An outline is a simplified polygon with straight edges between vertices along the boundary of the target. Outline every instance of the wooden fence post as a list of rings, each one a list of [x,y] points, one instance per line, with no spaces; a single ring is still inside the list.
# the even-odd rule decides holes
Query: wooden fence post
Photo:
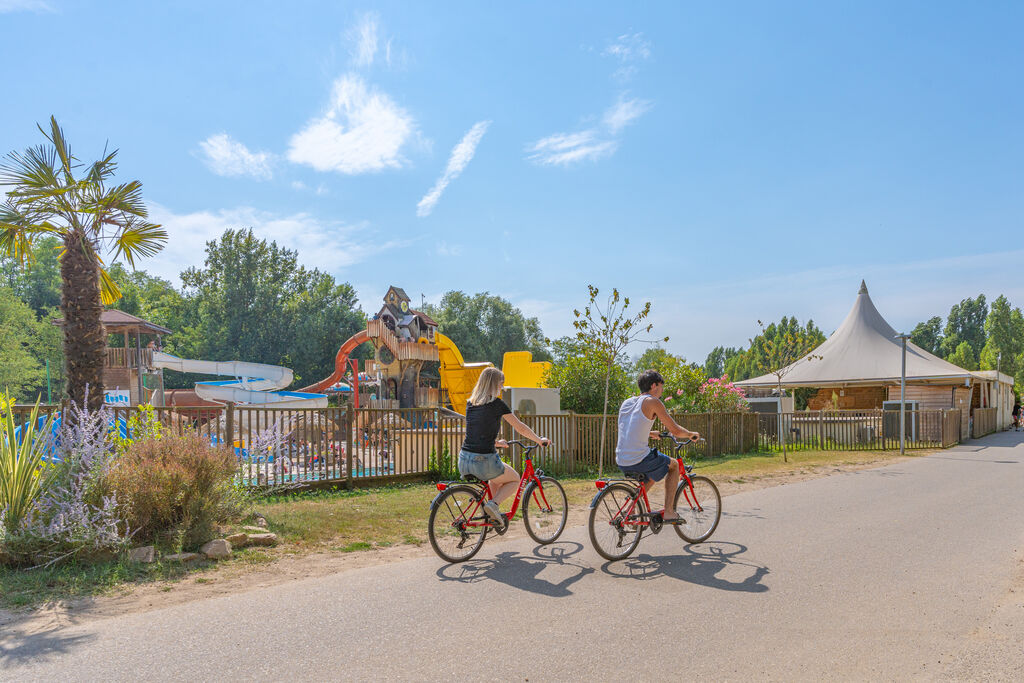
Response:
[[[227,402],[226,405],[225,432],[225,440],[226,444],[229,448],[233,448],[234,440],[234,402]]]
[[[351,404],[347,402],[344,407],[345,415],[343,422],[345,433],[346,484],[346,488],[351,489],[354,487],[353,478],[353,450],[354,446],[353,437],[353,432],[356,416]]]

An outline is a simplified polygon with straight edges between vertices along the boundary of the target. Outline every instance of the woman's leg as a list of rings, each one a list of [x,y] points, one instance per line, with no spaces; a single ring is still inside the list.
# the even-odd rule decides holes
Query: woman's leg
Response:
[[[488,482],[492,493],[493,500],[499,504],[515,492],[518,487],[520,476],[511,466],[505,464],[503,473],[496,478],[492,479]]]

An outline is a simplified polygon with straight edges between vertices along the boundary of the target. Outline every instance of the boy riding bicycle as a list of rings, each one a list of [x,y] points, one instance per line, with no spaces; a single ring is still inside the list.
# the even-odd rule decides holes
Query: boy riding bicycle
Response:
[[[645,476],[649,486],[665,478],[665,505],[663,515],[664,521],[671,522],[679,519],[673,501],[679,479],[679,467],[673,467],[673,460],[649,446],[649,438],[659,438],[660,434],[652,429],[655,419],[659,419],[669,432],[679,439],[698,440],[701,436],[678,425],[670,416],[661,398],[664,388],[664,380],[657,371],[650,369],[641,373],[637,380],[641,394],[625,400],[620,408],[618,419],[619,434],[616,449],[616,463],[625,474],[635,473]]]

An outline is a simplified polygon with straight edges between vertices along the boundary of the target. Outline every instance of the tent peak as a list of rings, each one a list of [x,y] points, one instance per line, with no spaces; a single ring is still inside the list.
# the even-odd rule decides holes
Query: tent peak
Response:
[[[868,294],[868,291],[865,280],[862,279],[862,280],[858,294]]]

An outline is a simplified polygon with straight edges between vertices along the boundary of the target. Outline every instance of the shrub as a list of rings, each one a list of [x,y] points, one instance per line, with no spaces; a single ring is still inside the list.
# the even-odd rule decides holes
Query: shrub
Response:
[[[194,548],[215,537],[217,526],[243,513],[248,503],[245,493],[233,483],[238,464],[230,449],[212,446],[208,438],[195,434],[176,435],[164,432],[160,438],[145,438],[132,442],[114,464],[109,475],[109,486],[123,506],[122,512],[137,541],[153,541],[179,549]]]
[[[436,448],[432,448],[428,457],[428,471],[431,477],[437,480],[449,478],[458,478],[457,457],[453,457],[446,439],[442,446],[442,451],[440,457],[437,456]]]
[[[21,528],[25,519],[30,513],[42,488],[44,456],[49,445],[50,419],[46,420],[41,429],[37,430],[39,419],[39,407],[37,402],[25,424],[17,424],[11,403],[5,402],[0,417],[2,424],[0,428],[0,526],[5,534],[12,534]]]

